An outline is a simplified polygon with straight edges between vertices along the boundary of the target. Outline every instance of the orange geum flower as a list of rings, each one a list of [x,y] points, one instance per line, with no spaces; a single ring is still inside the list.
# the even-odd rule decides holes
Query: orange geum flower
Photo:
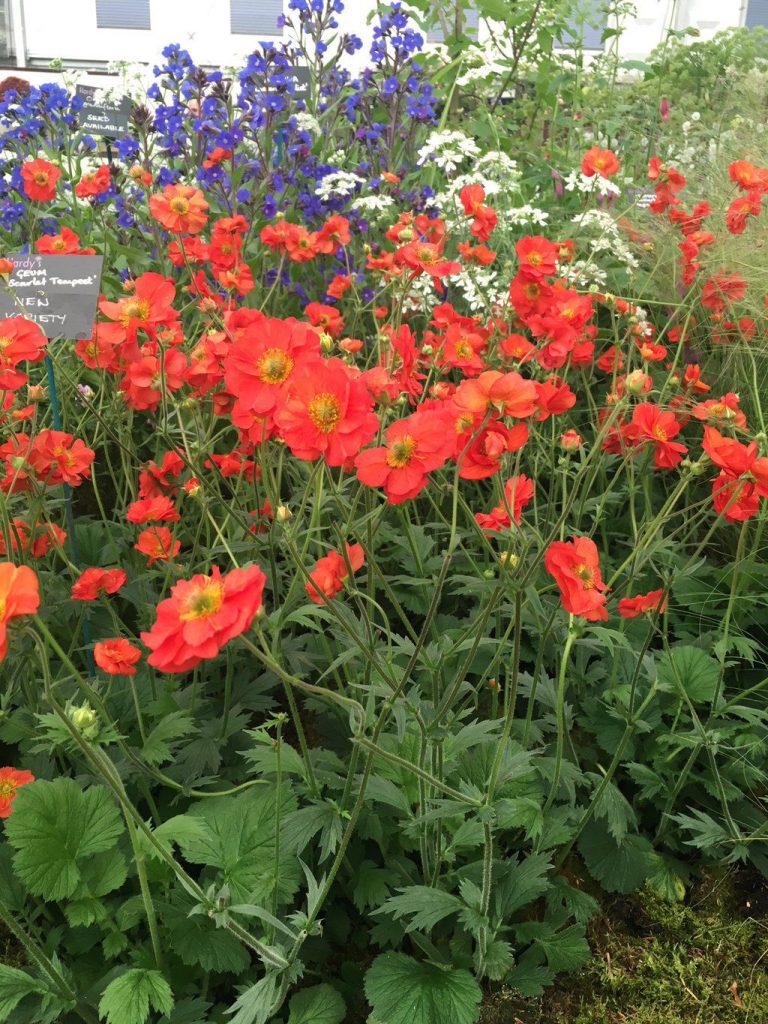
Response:
[[[181,548],[180,540],[174,539],[169,528],[161,526],[153,526],[141,532],[133,548],[148,558],[147,567],[151,566],[157,561],[169,561],[177,556]]]
[[[367,486],[382,487],[390,504],[398,504],[417,496],[428,483],[428,473],[443,466],[453,453],[456,444],[451,430],[450,415],[439,410],[419,410],[411,416],[391,424],[385,432],[386,445],[360,452],[355,461],[358,479]]]
[[[141,651],[124,638],[117,638],[98,642],[94,646],[94,659],[98,667],[110,675],[132,676],[136,675],[136,665],[142,656]]]
[[[101,594],[110,595],[117,593],[127,581],[127,574],[122,569],[112,569],[106,570],[96,567],[86,568],[71,588],[71,596],[73,600],[86,601],[96,600]]]
[[[17,566],[9,562],[2,562],[0,566],[0,662],[4,659],[8,651],[7,626],[15,618],[36,613],[39,607],[39,589],[37,576],[33,570],[26,566]]]
[[[262,607],[262,599],[266,578],[262,570],[255,565],[245,569],[235,569],[223,576],[216,566],[210,576],[196,575],[190,580],[182,580],[171,589],[171,596],[158,605],[156,620],[150,631],[141,633],[142,642],[152,651],[148,659],[149,664],[163,672],[177,673],[189,671],[202,661],[216,657],[223,646],[247,630]]]
[[[520,419],[526,418],[537,411],[539,386],[533,381],[524,378],[514,371],[506,373],[494,370],[489,370],[480,374],[477,378],[463,381],[458,387],[453,400],[458,409],[476,416],[485,414],[489,408],[494,408],[504,415]]]
[[[18,788],[35,781],[35,777],[30,771],[20,770],[7,766],[0,769],[0,819],[7,819],[12,811],[12,805],[17,793]]]
[[[21,174],[24,192],[29,199],[38,202],[48,202],[54,199],[56,195],[56,185],[62,173],[60,169],[44,159],[36,159],[24,163],[21,168]]]
[[[208,204],[200,190],[192,186],[182,185],[167,185],[162,193],[154,193],[149,200],[150,211],[155,219],[168,230],[176,233],[193,235],[199,233],[206,226]]]
[[[597,546],[591,539],[586,537],[574,537],[571,541],[551,543],[545,554],[545,568],[557,583],[564,609],[573,615],[579,616],[591,621],[606,621],[608,617],[605,593],[608,589],[601,576]]]
[[[365,561],[364,550],[360,544],[350,545],[346,544],[347,559],[337,551],[332,551],[326,556],[318,560],[316,567],[310,575],[310,579],[305,588],[308,595],[315,604],[321,605],[332,599],[342,590],[349,575],[350,567],[354,574],[362,567]]]

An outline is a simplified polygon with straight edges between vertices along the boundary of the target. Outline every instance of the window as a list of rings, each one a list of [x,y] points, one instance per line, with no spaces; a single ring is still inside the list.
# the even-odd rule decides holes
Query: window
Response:
[[[143,29],[147,30],[151,28],[150,17],[150,0],[96,0],[96,7],[97,27],[111,29]]]
[[[568,26],[566,32],[554,42],[557,49],[571,49],[580,46],[587,50],[604,51],[602,35],[606,27],[607,17],[603,2],[599,0],[588,0],[580,5],[579,14],[568,19]]]
[[[12,61],[15,55],[14,51],[11,15],[8,0],[0,0],[0,60],[8,62]]]
[[[283,0],[230,0],[230,17],[231,33],[236,34],[263,35],[282,35],[282,29],[278,27],[278,19],[283,13]]]
[[[477,10],[470,8],[464,9],[464,33],[476,39],[479,22],[479,14]],[[445,39],[445,35],[442,24],[438,24],[431,27],[427,32],[427,42],[434,43],[442,43]],[[455,6],[451,6],[445,13],[446,17],[451,24],[455,21]]]
[[[746,12],[745,26],[749,28],[760,27],[768,27],[768,0],[749,0]]]

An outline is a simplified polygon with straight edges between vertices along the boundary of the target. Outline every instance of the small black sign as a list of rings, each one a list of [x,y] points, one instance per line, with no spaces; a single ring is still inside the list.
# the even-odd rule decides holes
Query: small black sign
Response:
[[[76,94],[84,99],[84,104],[80,112],[79,117],[82,131],[87,134],[110,139],[124,138],[131,134],[129,121],[134,105],[130,98],[124,96],[118,100],[110,100],[99,97],[99,92],[95,87],[81,85],[76,87]]]
[[[15,268],[8,281],[0,278],[0,319],[20,316],[36,322],[48,339],[66,338],[75,340],[90,339],[93,332],[103,261],[103,256],[50,256],[15,254],[10,256]]]

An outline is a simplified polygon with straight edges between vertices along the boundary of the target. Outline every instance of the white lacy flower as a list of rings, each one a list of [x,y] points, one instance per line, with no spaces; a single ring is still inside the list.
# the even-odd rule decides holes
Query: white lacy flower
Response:
[[[356,212],[365,213],[375,212],[379,213],[388,211],[394,205],[394,201],[391,197],[383,195],[371,195],[369,196],[361,196],[354,199],[351,205]]]
[[[571,192],[576,191],[587,194],[606,194],[621,195],[621,189],[616,183],[598,174],[591,176],[584,175],[581,171],[574,170],[568,174],[563,183],[565,191]]]
[[[306,132],[314,135],[318,135],[322,132],[319,123],[314,116],[305,112],[299,112],[293,115],[293,119],[296,123],[296,127],[299,132]]]
[[[418,152],[417,162],[421,167],[428,163],[432,163],[448,173],[453,173],[465,160],[477,158],[480,154],[480,150],[475,141],[461,131],[438,131],[430,134],[424,145]]]
[[[354,173],[342,171],[331,171],[319,181],[315,189],[315,194],[323,200],[327,200],[334,196],[346,197],[354,193],[358,186],[365,183],[365,179]]]

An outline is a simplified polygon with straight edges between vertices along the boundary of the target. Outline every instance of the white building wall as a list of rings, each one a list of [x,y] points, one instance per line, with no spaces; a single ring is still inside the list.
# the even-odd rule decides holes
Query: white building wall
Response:
[[[233,35],[230,31],[230,0],[150,0],[151,28],[147,30],[106,29],[96,27],[96,0],[6,0],[9,5],[16,39],[17,63],[22,67],[33,65],[44,68],[47,61],[58,58],[67,63],[101,66],[113,60],[140,61],[150,64],[158,62],[162,48],[170,42],[177,42],[190,51],[196,62],[211,65],[236,64],[263,36]],[[702,38],[709,38],[722,29],[744,23],[748,0],[635,0],[638,16],[627,23],[619,45],[623,59],[642,59],[663,40],[668,28],[696,27]],[[365,45],[359,56],[349,62],[358,68],[365,61],[373,30],[367,22],[368,14],[375,6],[374,0],[345,0],[345,10],[340,17],[342,31],[352,32],[362,37]],[[26,77],[40,81],[40,75],[27,73]],[[49,79],[52,73],[41,72]]]

